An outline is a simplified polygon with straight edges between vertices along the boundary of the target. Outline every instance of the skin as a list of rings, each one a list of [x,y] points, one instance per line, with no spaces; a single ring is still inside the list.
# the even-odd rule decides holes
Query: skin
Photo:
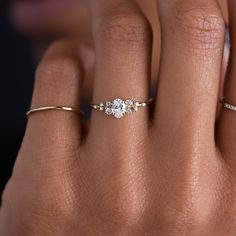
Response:
[[[161,56],[157,66],[158,76],[157,96],[152,106],[118,120],[106,116],[101,112],[93,111],[88,125],[76,113],[53,111],[43,112],[32,115],[29,119],[25,136],[15,166],[12,177],[7,185],[2,198],[3,202],[0,214],[0,235],[22,236],[55,235],[98,235],[141,236],[145,235],[182,236],[234,236],[236,232],[236,153],[235,142],[236,114],[223,108],[216,123],[216,109],[219,102],[220,79],[224,48],[225,22],[221,8],[215,0],[158,0],[156,4],[160,21],[161,37],[160,46],[156,53]],[[92,20],[93,39],[95,53],[94,80],[92,94],[93,102],[98,102],[118,97],[146,100],[149,96],[151,78],[153,32],[156,30],[147,18],[139,4],[134,1],[118,0],[110,1],[98,0],[88,2]],[[31,108],[53,104],[80,107],[83,85],[88,73],[83,44],[71,39],[64,39],[56,42],[49,48],[37,70],[35,89]],[[224,98],[232,104],[236,104],[235,81],[235,59],[236,47],[232,44],[230,62],[225,84]],[[229,20],[231,28],[231,41],[234,42],[236,34],[236,4],[234,0],[229,0]]]
[[[11,21],[16,29],[26,36],[31,43],[35,58],[37,64],[40,61],[45,51],[51,43],[53,41],[66,37],[76,38],[77,43],[82,52],[78,52],[83,59],[86,74],[83,86],[83,100],[91,101],[92,97],[92,92],[94,76],[94,46],[91,25],[91,15],[89,11],[87,1],[75,0],[55,0],[33,1],[28,1],[16,0],[12,2],[10,10]],[[151,25],[153,37],[152,48],[151,78],[154,84],[159,73],[159,67],[158,69],[161,47],[160,40],[160,24],[158,18],[155,0],[146,1],[136,0],[143,13]],[[228,22],[228,12],[226,0],[218,0],[226,25]],[[223,61],[221,91],[225,74],[226,67],[228,59],[228,48],[226,48]],[[78,45],[74,47],[78,49]],[[222,97],[222,92],[219,96]]]

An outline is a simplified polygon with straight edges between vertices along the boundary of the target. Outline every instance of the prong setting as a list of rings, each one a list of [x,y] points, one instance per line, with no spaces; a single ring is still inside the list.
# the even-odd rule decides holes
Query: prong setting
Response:
[[[98,104],[91,104],[92,108],[97,110],[104,111],[106,115],[110,116],[114,116],[115,118],[119,119],[123,117],[127,114],[131,114],[133,112],[137,112],[139,108],[144,107],[146,107],[151,101],[151,99],[146,102],[141,102],[135,101],[129,98],[124,100],[117,98],[112,101],[108,101],[102,102]]]

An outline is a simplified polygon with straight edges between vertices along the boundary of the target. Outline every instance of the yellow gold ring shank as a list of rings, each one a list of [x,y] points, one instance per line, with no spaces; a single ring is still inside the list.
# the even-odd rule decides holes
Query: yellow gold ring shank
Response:
[[[52,110],[65,111],[73,112],[81,115],[84,115],[84,112],[81,110],[76,108],[63,106],[42,106],[44,107],[40,107],[29,110],[26,114],[28,117],[35,113],[46,111]]]

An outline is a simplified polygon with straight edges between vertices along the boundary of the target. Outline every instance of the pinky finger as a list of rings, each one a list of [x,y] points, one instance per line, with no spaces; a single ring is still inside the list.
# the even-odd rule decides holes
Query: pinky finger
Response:
[[[229,161],[235,163],[233,164],[236,168],[236,157],[235,159],[236,152],[236,148],[235,144],[236,138],[236,113],[228,109],[223,107],[220,115],[218,129],[217,137],[217,141],[223,155],[227,157]],[[235,13],[236,9],[236,4],[235,0],[229,0],[230,26],[231,38],[232,46],[230,54],[229,68],[228,69],[227,76],[224,87],[224,101],[231,104],[236,105],[236,48],[235,44],[236,36],[236,17]]]

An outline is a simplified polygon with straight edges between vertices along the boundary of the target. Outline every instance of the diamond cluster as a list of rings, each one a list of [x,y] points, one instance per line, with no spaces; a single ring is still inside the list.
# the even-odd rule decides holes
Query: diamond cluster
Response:
[[[233,111],[236,111],[236,106],[226,103],[223,103],[223,105],[224,107]]]
[[[100,104],[100,110],[104,110],[107,115],[112,115],[116,118],[121,118],[125,115],[133,112],[138,110],[139,103],[137,102],[135,102],[130,99],[123,100],[118,98],[112,101],[108,101]]]

